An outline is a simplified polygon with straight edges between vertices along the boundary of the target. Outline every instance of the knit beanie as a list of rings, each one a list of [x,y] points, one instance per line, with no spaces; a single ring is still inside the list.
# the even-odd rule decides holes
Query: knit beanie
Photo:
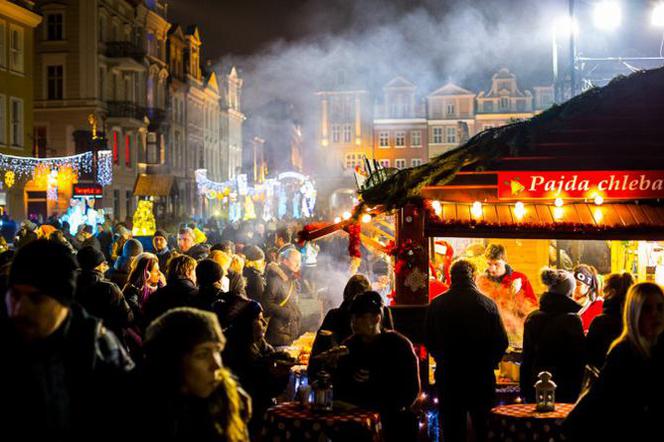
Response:
[[[122,256],[126,258],[130,258],[138,255],[143,252],[143,247],[141,243],[137,240],[132,238],[127,240],[124,244],[122,252]]]
[[[251,246],[248,246],[243,249],[243,253],[249,262],[250,261],[258,261],[264,259],[265,259],[265,255],[263,251],[257,246],[253,245],[249,245]]]
[[[9,287],[20,284],[24,284],[34,287],[44,294],[53,298],[66,305],[72,304],[76,285],[76,272],[78,264],[68,248],[61,243],[45,240],[35,240],[25,245],[16,252],[10,268],[8,283]]]
[[[205,259],[198,262],[195,270],[196,274],[196,278],[199,286],[209,286],[215,283],[220,281],[224,275],[223,269],[218,263],[211,259]]]
[[[549,292],[563,295],[570,297],[576,285],[576,280],[572,273],[565,270],[559,270],[548,268],[544,268],[541,273],[541,280],[548,288]]]
[[[78,251],[77,255],[77,259],[81,269],[86,270],[90,270],[95,268],[105,261],[106,259],[102,252],[95,248],[91,246],[85,246]]]
[[[162,237],[167,240],[168,238],[168,237],[165,231],[161,230],[156,230],[153,236],[153,238],[158,237]]]

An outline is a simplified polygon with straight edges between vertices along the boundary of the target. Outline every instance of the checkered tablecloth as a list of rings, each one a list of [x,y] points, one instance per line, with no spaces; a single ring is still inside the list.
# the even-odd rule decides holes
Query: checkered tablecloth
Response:
[[[265,423],[261,436],[262,441],[280,442],[301,441],[317,441],[372,442],[381,442],[381,426],[379,414],[375,412],[359,409],[346,411],[316,412],[306,408],[295,402],[287,402],[270,408],[265,415]]]
[[[489,439],[497,441],[511,440],[515,442],[520,441],[538,441],[553,442],[565,440],[561,430],[562,423],[574,406],[575,404],[557,403],[553,412],[535,412],[536,404],[516,404],[499,406],[491,409]]]

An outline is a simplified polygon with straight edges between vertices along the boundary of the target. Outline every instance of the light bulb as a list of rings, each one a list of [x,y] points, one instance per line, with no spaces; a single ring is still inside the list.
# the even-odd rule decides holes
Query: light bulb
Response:
[[[515,215],[519,220],[523,218],[525,214],[525,207],[523,203],[519,201],[515,203],[515,207],[514,209]]]
[[[372,217],[370,214],[366,213],[362,215],[361,220],[363,223],[367,223],[371,222],[372,218]]]
[[[554,200],[554,205],[559,208],[563,206],[564,203],[562,198],[558,197]]]
[[[482,203],[479,201],[475,201],[472,205],[471,209],[471,213],[474,218],[478,218],[482,216],[483,213],[482,208]]]
[[[346,220],[350,219],[352,215],[351,214],[349,211],[345,211],[344,213],[343,211],[342,217],[345,221]]]

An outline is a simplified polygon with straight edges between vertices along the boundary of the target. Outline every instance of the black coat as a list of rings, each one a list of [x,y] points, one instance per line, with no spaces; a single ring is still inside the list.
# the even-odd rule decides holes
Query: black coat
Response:
[[[251,267],[245,267],[243,271],[243,275],[246,279],[246,286],[245,290],[248,297],[262,304],[263,302],[263,297],[265,289],[265,279],[262,273],[256,269]]]
[[[663,372],[656,370],[663,368],[642,355],[632,343],[624,341],[615,346],[610,352],[597,380],[593,384],[589,392],[581,398],[564,423],[567,440],[578,441],[600,440],[649,441],[662,441],[661,413],[662,389],[661,377]]]
[[[468,389],[466,396],[471,397],[478,403],[488,406],[495,400],[495,379],[494,370],[502,358],[508,345],[507,335],[495,302],[480,292],[474,283],[453,284],[448,291],[434,299],[428,308],[425,323],[425,346],[437,362],[436,381],[441,391],[456,391],[460,388]]]
[[[199,287],[198,293],[194,301],[194,305],[195,307],[203,310],[212,311],[212,306],[221,298],[224,293],[218,288],[213,285],[207,286]]]
[[[92,236],[88,237],[90,238],[85,239],[81,245],[81,248],[89,246],[92,247],[101,252],[103,252],[102,247],[100,242],[96,237]]]
[[[105,279],[100,271],[93,270],[82,270],[77,279],[77,283],[76,300],[85,308],[88,313],[101,319],[106,327],[115,333],[117,337],[122,337],[124,329],[129,326],[133,319],[133,313],[123,294],[117,285]]]
[[[112,332],[103,327],[99,319],[87,314],[83,308],[74,303],[69,316],[57,331],[45,339],[28,346],[15,332],[8,321],[0,323],[0,346],[3,350],[3,362],[0,366],[0,395],[3,405],[0,409],[0,426],[3,440],[27,440],[78,441],[94,439],[108,441],[127,437],[122,432],[121,420],[112,418],[124,405],[125,398],[123,387],[127,372],[133,368],[133,364]]]
[[[297,284],[289,270],[283,266],[272,264],[267,267],[266,276],[267,283],[264,298],[264,305],[265,314],[269,321],[266,338],[271,345],[278,346],[289,345],[299,336],[301,313],[297,304],[299,294]]]
[[[622,331],[623,324],[622,317],[622,308],[624,304],[608,298],[603,305],[603,312],[592,320],[586,339],[588,363],[597,368],[601,368],[605,361],[610,346],[613,341],[618,338]]]
[[[167,281],[167,285],[159,289],[149,297],[144,305],[143,312],[143,329],[145,330],[150,323],[165,312],[176,307],[193,306],[198,292],[196,287],[191,280],[182,278],[178,278]]]
[[[166,250],[161,252],[156,252],[155,250],[155,255],[157,256],[159,264],[160,270],[162,273],[166,274],[168,269],[168,264],[173,254],[171,250],[167,248]]]
[[[585,339],[581,320],[577,313],[581,307],[573,300],[563,295],[547,292],[541,296],[539,309],[530,313],[525,322],[524,331],[522,362],[520,370],[520,380],[521,392],[528,402],[534,402],[534,385],[537,381],[537,375],[544,370],[552,373],[553,381],[557,384],[556,397],[556,402],[575,403],[581,390],[585,363]]]

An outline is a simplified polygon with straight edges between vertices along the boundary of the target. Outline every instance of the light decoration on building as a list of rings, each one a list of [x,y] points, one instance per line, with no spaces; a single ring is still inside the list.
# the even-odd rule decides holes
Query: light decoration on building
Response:
[[[362,215],[361,219],[362,223],[367,223],[371,222],[372,218],[372,217],[370,214],[366,213]]]
[[[154,203],[150,200],[139,200],[138,203],[137,208],[133,216],[133,223],[132,234],[135,236],[153,236],[156,230],[156,222],[153,210]]]
[[[7,188],[11,188],[14,185],[15,181],[15,173],[10,170],[5,172],[4,178],[4,182],[7,187]]]

